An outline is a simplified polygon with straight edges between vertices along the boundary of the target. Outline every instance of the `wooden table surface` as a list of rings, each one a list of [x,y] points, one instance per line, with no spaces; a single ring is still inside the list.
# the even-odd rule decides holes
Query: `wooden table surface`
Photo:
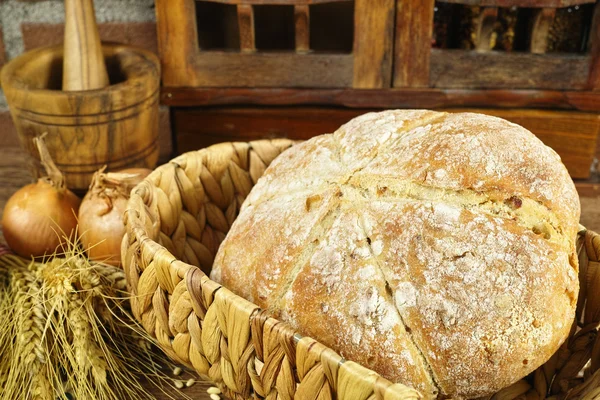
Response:
[[[148,392],[153,394],[157,400],[181,400],[185,399],[202,400],[211,400],[207,390],[214,385],[209,382],[200,380],[195,374],[189,373],[185,373],[176,378],[181,378],[182,382],[186,382],[187,379],[194,378],[195,382],[189,387],[185,387],[184,389],[178,390],[173,387],[171,388],[165,388],[164,392],[155,388],[149,384],[143,384],[148,390]],[[226,399],[225,396],[221,396],[222,399]]]
[[[17,189],[32,181],[31,177],[26,167],[25,154],[19,147],[7,147],[0,148],[0,215],[6,201]],[[153,389],[151,385],[147,385],[150,391],[155,394],[157,399],[163,400],[170,399],[184,399],[188,396],[193,399],[204,400],[210,400],[207,389],[213,385],[207,382],[198,381],[194,385],[183,390],[184,396],[174,390],[163,393],[159,390]],[[600,197],[581,197],[582,210],[581,223],[590,229],[600,232]],[[189,375],[182,378],[188,379]],[[0,235],[0,241],[4,241]]]

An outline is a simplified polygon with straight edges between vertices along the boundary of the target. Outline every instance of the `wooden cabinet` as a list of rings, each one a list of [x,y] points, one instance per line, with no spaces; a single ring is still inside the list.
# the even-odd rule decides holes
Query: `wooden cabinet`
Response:
[[[426,87],[448,89],[509,89],[577,91],[597,90],[599,86],[598,73],[597,7],[594,0],[444,0],[435,3],[409,0],[397,0],[393,87]],[[569,45],[556,45],[557,36],[574,36]],[[449,38],[442,38],[439,43],[434,43],[437,34],[443,34],[444,27]]]
[[[177,147],[181,152],[225,140],[247,140],[259,137],[278,136],[305,138],[330,131],[352,117],[365,111],[386,108],[475,109],[520,123],[531,130],[561,155],[573,177],[588,178],[594,159],[600,121],[597,114],[600,109],[600,6],[593,0],[184,0],[157,0],[159,47],[163,70],[162,102],[171,106]]]
[[[181,0],[157,0],[159,45],[163,62],[163,82],[168,87],[331,87],[376,88],[390,87],[392,75],[392,56],[395,0],[229,0],[207,1]],[[349,21],[339,26],[346,32],[329,32],[327,28],[331,23],[331,18]],[[328,42],[323,36],[336,33],[340,40]],[[319,40],[313,46],[311,31]],[[312,14],[318,15],[318,22],[311,18]]]
[[[578,91],[593,91],[600,85],[598,67],[598,14],[593,0],[374,0],[157,0],[159,44],[163,68],[163,84],[169,88],[348,88],[359,89],[426,88],[480,90],[485,89],[508,89]],[[566,33],[554,30],[557,20],[568,14],[579,15],[578,26],[568,28],[578,30],[577,43],[571,49],[557,48],[549,49],[549,38]],[[446,27],[447,37],[432,44],[432,38],[440,33],[439,26]],[[504,35],[503,46],[497,45],[499,35]],[[503,25],[506,32],[500,32],[499,25]]]

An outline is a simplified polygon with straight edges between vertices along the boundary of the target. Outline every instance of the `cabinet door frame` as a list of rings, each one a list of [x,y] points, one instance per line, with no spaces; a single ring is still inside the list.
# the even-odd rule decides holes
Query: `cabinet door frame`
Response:
[[[214,2],[237,5],[241,47],[239,52],[200,50],[196,17],[196,0],[156,0],[159,51],[162,64],[163,85],[170,87],[285,87],[308,88],[354,88],[359,89],[391,87],[392,73],[395,10],[396,0],[354,0],[354,40],[352,54],[316,53],[306,49],[309,35],[309,5],[342,0],[210,0]],[[266,52],[256,51],[254,44],[254,22],[252,6],[257,4],[290,5],[295,7],[295,21],[296,51]]]
[[[435,0],[397,0],[396,11],[394,66],[393,87],[401,88],[478,89],[534,90],[570,90],[579,91],[600,89],[600,2],[593,0],[437,0],[446,3],[452,3],[481,7],[477,30],[480,34],[474,50],[448,49],[434,49],[431,45],[435,4]],[[590,47],[588,53],[545,53],[546,39],[556,8],[596,2],[590,33]],[[489,35],[498,14],[498,7],[509,7],[513,6],[535,8],[535,18],[530,29],[532,42],[527,52],[490,51],[489,46]]]

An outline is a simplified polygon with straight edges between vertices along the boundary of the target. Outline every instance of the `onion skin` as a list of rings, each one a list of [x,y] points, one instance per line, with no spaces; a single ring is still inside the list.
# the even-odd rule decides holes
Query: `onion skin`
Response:
[[[82,202],[79,211],[79,228],[80,240],[90,259],[117,266],[121,265],[121,243],[125,233],[124,214],[131,189],[151,172],[151,170],[142,168],[132,168],[113,173],[105,173],[101,170],[95,174],[88,192]]]
[[[90,259],[117,266],[121,264],[120,248],[122,239],[125,233],[125,228],[123,220],[123,215],[128,199],[120,197],[113,199],[106,197],[94,197],[86,195],[83,200],[79,211],[80,218],[79,225],[80,240]]]
[[[40,179],[38,182],[25,186],[12,195],[5,206],[2,221],[3,235],[8,245],[14,252],[23,257],[38,257],[60,251],[59,247],[66,244],[69,238],[74,239],[73,234],[77,227],[77,214],[81,200],[73,193],[67,189],[56,188],[53,183],[46,179]]]

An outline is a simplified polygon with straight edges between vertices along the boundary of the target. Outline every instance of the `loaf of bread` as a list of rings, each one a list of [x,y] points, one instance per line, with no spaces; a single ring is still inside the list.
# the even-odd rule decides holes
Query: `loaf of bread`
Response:
[[[318,136],[284,152],[272,164],[251,191],[215,259],[212,278],[329,347],[389,379],[418,389],[426,398],[442,397],[469,398],[487,395],[513,383],[546,362],[566,338],[574,319],[578,290],[578,267],[575,245],[580,209],[576,189],[558,155],[524,128],[499,118],[469,113],[456,114],[419,110],[399,110],[365,114],[340,127],[335,133]]]

